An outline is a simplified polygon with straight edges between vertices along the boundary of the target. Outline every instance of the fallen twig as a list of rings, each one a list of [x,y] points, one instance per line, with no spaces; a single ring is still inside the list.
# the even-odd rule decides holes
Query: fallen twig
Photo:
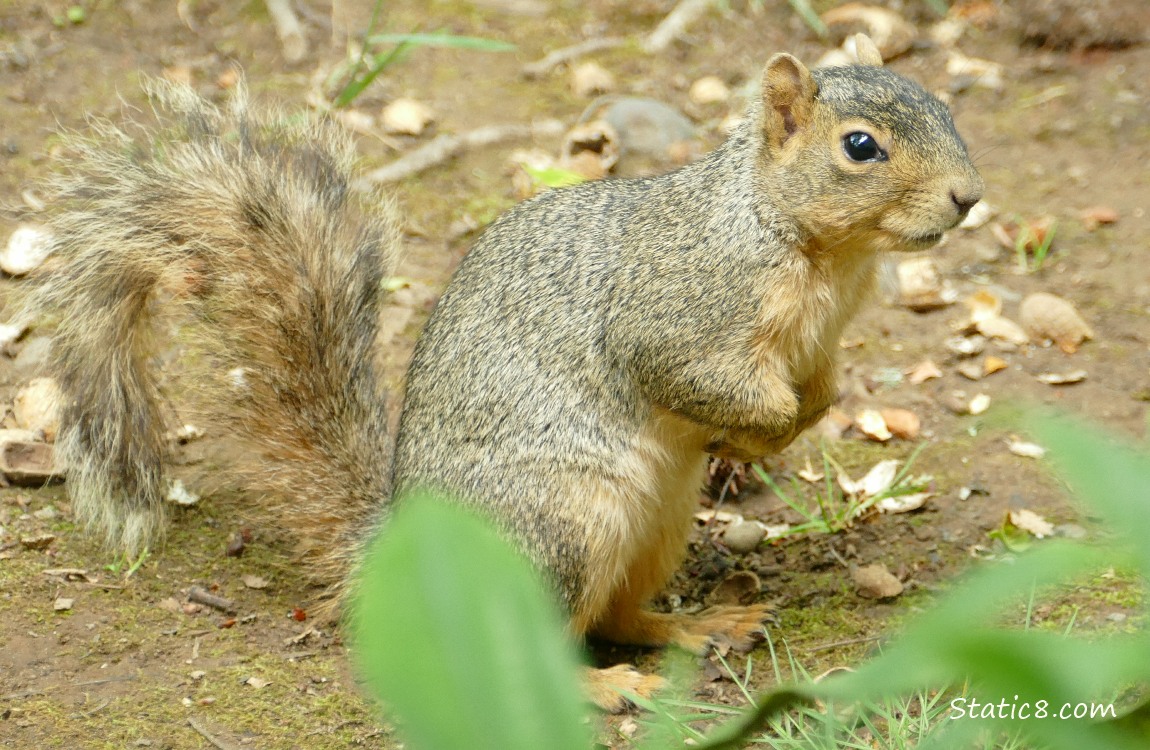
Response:
[[[188,592],[188,600],[214,608],[229,614],[233,614],[237,611],[234,602],[223,597],[217,596],[198,586],[192,586]]]
[[[537,61],[524,65],[520,72],[522,76],[529,79],[539,77],[549,72],[555,67],[594,52],[615,48],[624,45],[628,40],[618,37],[604,37],[591,39],[552,51]]]
[[[662,52],[685,31],[688,26],[700,17],[714,4],[716,0],[681,0],[674,9],[664,19],[642,42],[642,49],[649,54]]]
[[[220,750],[239,750],[238,746],[221,739],[212,734],[196,717],[188,717],[188,723],[193,729],[207,740],[212,745]]]
[[[366,174],[355,186],[359,189],[366,189],[374,184],[395,182],[440,164],[470,149],[521,138],[559,135],[565,128],[559,120],[544,120],[529,124],[511,124],[487,126],[456,135],[440,135],[424,145],[388,164]]]
[[[131,681],[137,678],[133,675],[93,680],[76,683],[54,685],[43,688],[26,690],[8,694],[0,695],[0,700],[14,700],[44,694],[67,687],[85,687],[110,683]]]
[[[307,42],[301,25],[289,0],[265,0],[266,6],[274,24],[278,36],[281,42],[285,59],[289,62],[297,62],[303,58],[307,51]]]

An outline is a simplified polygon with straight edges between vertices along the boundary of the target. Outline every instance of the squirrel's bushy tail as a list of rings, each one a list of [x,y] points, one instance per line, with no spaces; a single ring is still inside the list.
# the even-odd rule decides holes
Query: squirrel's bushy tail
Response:
[[[66,398],[57,449],[66,463],[76,517],[99,530],[120,550],[136,552],[162,532],[167,485],[165,466],[168,450],[151,340],[159,301],[185,301],[207,336],[213,370],[228,374],[205,401],[212,417],[230,426],[264,458],[243,475],[277,513],[277,521],[299,537],[309,570],[330,583],[343,577],[389,488],[391,451],[385,393],[373,363],[382,281],[394,258],[399,235],[391,204],[377,196],[359,196],[350,185],[354,153],[350,142],[330,123],[251,114],[242,93],[221,110],[186,88],[152,81],[148,89],[159,110],[174,115],[175,127],[138,138],[106,123],[69,143],[78,155],[58,182],[58,207],[51,225],[61,266],[35,294],[34,305],[57,311],[60,319],[50,363]]]

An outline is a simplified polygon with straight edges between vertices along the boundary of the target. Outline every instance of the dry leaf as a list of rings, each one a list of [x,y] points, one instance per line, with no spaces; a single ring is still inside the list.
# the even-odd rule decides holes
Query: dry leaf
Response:
[[[575,126],[566,134],[558,166],[590,179],[599,179],[608,174],[618,161],[620,152],[619,137],[614,127],[604,120],[595,120]]]
[[[862,433],[872,439],[880,442],[884,442],[891,439],[892,435],[888,428],[881,414],[875,410],[864,410],[856,415],[855,423]]]
[[[977,58],[967,57],[955,50],[949,50],[946,68],[947,74],[953,77],[967,79],[973,85],[998,91],[1004,87],[1003,75],[1004,67],[999,63]]]
[[[261,590],[267,588],[269,584],[268,580],[260,576],[250,574],[241,575],[241,580],[245,587],[252,589]]]
[[[1040,292],[1027,296],[1022,302],[1020,315],[1024,327],[1038,338],[1051,340],[1066,353],[1073,354],[1084,340],[1093,338],[1093,332],[1072,303],[1053,294]]]
[[[902,593],[904,589],[903,585],[882,563],[855,568],[850,572],[858,594],[866,598],[882,599],[895,597]]]
[[[1008,516],[1008,522],[1017,528],[1028,532],[1040,539],[1053,534],[1055,527],[1039,515],[1027,509],[1022,509],[1015,511],[1009,511]]]
[[[924,492],[915,493],[884,498],[876,504],[876,508],[883,513],[890,513],[895,514],[908,512],[922,508],[925,504],[926,500],[932,496],[932,493]]]
[[[709,509],[695,513],[693,517],[700,522],[707,523],[713,521],[728,523],[740,522],[744,519],[741,515],[725,511]]]
[[[1094,231],[1101,225],[1114,223],[1118,221],[1119,215],[1115,209],[1107,206],[1097,206],[1086,209],[1080,213],[1086,231]]]
[[[936,364],[929,360],[924,360],[910,370],[906,371],[908,382],[914,385],[920,384],[930,379],[941,378],[943,374]]]
[[[914,26],[893,10],[883,7],[853,2],[829,10],[820,16],[835,37],[851,42],[854,33],[861,32],[867,34],[878,48],[884,61],[905,53],[913,43],[917,32]]]
[[[798,477],[809,483],[816,483],[820,482],[825,478],[825,474],[821,472],[816,472],[811,464],[809,457],[807,457],[804,468],[796,472]]]
[[[980,290],[963,301],[970,310],[971,322],[976,325],[983,320],[1000,317],[1002,308],[1002,300],[996,295],[986,290]]]
[[[256,689],[261,689],[271,684],[271,681],[258,677],[252,676],[254,677],[249,677],[244,680],[244,684]]]
[[[1063,373],[1059,373],[1049,372],[1040,374],[1036,376],[1038,380],[1049,385],[1065,385],[1079,383],[1086,379],[1088,373],[1084,370],[1075,370]]]
[[[1007,368],[1008,364],[1005,360],[996,356],[990,355],[985,358],[983,365],[983,371],[985,375],[989,375]]]
[[[975,326],[979,333],[989,338],[1001,340],[1019,346],[1029,342],[1029,337],[1026,331],[1016,323],[1004,317],[992,317],[977,322]]]
[[[189,491],[180,479],[176,479],[172,481],[164,500],[186,507],[194,505],[200,500],[200,496]]]
[[[737,571],[726,578],[713,589],[708,598],[708,603],[714,606],[729,605],[733,606],[750,604],[758,595],[762,588],[761,582],[757,575],[749,571]]]
[[[996,213],[995,209],[983,201],[978,201],[969,211],[967,215],[959,225],[959,228],[966,230],[972,230],[982,227],[992,219]]]
[[[840,473],[837,479],[840,486],[845,493],[858,496],[862,498],[873,497],[889,489],[896,477],[899,461],[894,459],[887,459],[874,465],[864,478],[856,482],[844,474]]]
[[[919,417],[913,412],[905,409],[897,408],[881,409],[880,414],[884,421],[889,432],[895,437],[902,439],[914,439],[919,435],[921,424]]]
[[[1038,459],[1043,458],[1045,454],[1045,449],[1035,443],[1013,440],[1008,443],[1008,448],[1011,453],[1019,456]]]
[[[820,422],[817,429],[820,435],[831,440],[839,440],[843,435],[853,424],[853,420],[847,414],[837,407],[832,407]]]

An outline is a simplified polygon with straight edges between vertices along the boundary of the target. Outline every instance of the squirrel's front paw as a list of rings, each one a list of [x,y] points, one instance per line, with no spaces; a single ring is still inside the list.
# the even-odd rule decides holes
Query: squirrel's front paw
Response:
[[[719,458],[745,462],[749,462],[779,452],[791,442],[793,436],[789,434],[772,436],[748,430],[736,430],[726,431],[707,444],[706,451]]]

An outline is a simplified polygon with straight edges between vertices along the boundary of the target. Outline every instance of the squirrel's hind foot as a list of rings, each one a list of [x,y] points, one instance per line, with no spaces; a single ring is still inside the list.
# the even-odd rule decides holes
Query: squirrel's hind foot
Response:
[[[621,713],[631,708],[634,704],[624,693],[630,693],[642,698],[650,698],[665,686],[666,680],[660,676],[642,673],[629,664],[621,664],[608,668],[587,668],[585,672],[585,688],[591,702],[603,711],[614,713]]]

